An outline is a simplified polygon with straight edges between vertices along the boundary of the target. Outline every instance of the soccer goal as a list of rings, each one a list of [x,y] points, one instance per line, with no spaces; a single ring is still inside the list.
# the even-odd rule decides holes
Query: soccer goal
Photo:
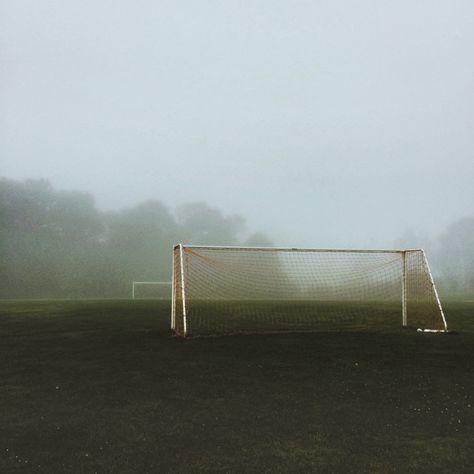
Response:
[[[172,308],[171,327],[178,336],[216,335],[223,334],[355,330],[361,329],[380,330],[405,327],[424,330],[447,331],[447,325],[425,253],[422,249],[392,250],[353,250],[198,246],[178,244],[173,250]]]
[[[172,285],[172,281],[132,281],[132,299],[170,299],[171,295],[170,290]]]

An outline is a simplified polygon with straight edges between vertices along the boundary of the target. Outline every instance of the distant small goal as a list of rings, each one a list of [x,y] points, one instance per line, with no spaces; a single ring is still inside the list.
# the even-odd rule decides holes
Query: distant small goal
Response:
[[[447,324],[425,253],[422,249],[371,250],[201,246],[178,244],[173,249],[172,303],[171,328],[178,336],[203,336],[207,335],[352,330],[366,329],[376,331],[403,327],[431,331],[447,331]]]
[[[132,299],[171,299],[171,293],[172,281],[132,281]]]

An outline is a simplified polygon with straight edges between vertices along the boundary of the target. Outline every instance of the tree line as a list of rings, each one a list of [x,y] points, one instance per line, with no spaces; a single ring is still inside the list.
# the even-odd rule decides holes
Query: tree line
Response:
[[[409,230],[394,243],[397,248],[417,248],[421,247],[426,250],[431,268],[436,280],[436,284],[441,293],[445,295],[462,296],[474,299],[474,216],[466,216],[451,223],[440,235],[433,239]]]
[[[111,212],[100,211],[95,207],[94,198],[88,193],[55,190],[47,180],[27,180],[22,182],[0,178],[0,298],[125,297],[130,295],[132,281],[170,281],[172,246],[178,242],[224,245],[271,245],[269,240],[262,232],[246,236],[244,219],[237,215],[226,216],[219,210],[201,202],[183,205],[173,213],[159,201],[153,200],[141,203],[132,208]]]
[[[55,190],[47,180],[32,180],[20,181],[0,178],[0,298],[41,298],[126,297],[130,295],[132,281],[169,281],[171,277],[172,247],[177,241],[191,244],[268,246],[273,244],[264,233],[245,234],[245,220],[240,215],[224,215],[221,211],[202,202],[186,204],[172,212],[158,200],[150,200],[120,211],[101,211],[96,208],[93,196],[87,193]],[[474,217],[465,217],[454,222],[435,240],[408,232],[394,243],[399,248],[425,247],[439,288],[445,294],[474,296]]]

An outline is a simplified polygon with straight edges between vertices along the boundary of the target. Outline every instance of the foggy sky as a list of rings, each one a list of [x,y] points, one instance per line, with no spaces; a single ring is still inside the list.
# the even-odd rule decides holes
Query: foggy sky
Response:
[[[461,1],[193,1],[3,0],[0,9],[0,176],[18,179],[44,177],[58,188],[85,190],[95,194],[99,209],[116,209],[157,197],[172,209],[187,201],[204,201],[229,213],[243,214],[250,230],[266,231],[277,244],[332,247],[389,246],[410,227],[434,235],[455,219],[474,212],[474,1]]]

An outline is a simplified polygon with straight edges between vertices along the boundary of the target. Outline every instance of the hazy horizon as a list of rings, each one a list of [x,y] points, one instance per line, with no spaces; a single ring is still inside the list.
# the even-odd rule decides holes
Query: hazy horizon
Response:
[[[240,2],[130,2],[66,4],[57,0],[6,0],[0,8],[0,57],[3,73],[0,77],[0,176],[14,179],[45,178],[58,189],[87,191],[94,195],[99,209],[118,209],[156,198],[172,209],[186,202],[204,201],[228,214],[238,213],[246,219],[249,230],[266,232],[276,244],[296,246],[389,246],[410,228],[434,238],[452,221],[474,213],[474,54],[474,4],[470,2],[398,2],[392,5],[370,2],[259,2],[251,6]]]

